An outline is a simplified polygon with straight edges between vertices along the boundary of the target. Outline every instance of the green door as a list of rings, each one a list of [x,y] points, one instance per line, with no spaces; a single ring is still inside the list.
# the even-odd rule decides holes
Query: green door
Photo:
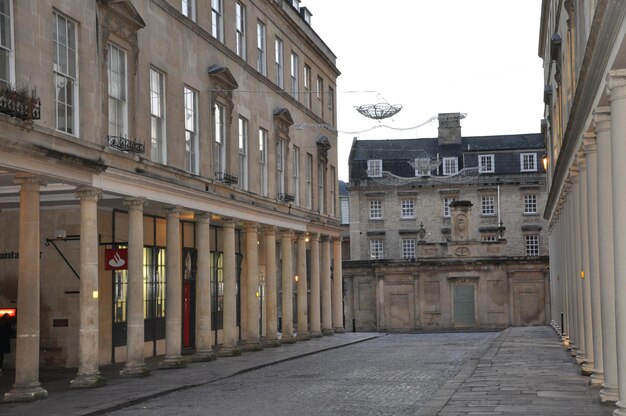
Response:
[[[455,327],[475,327],[474,285],[460,285],[454,287],[454,321]]]

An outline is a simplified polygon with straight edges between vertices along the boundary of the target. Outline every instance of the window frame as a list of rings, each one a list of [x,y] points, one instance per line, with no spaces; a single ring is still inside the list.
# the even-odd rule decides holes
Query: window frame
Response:
[[[493,154],[479,154],[478,156],[479,168],[479,172],[482,173],[494,173],[495,171],[495,155]],[[487,163],[482,163],[487,161],[488,159],[488,167],[487,165],[486,167]]]
[[[402,199],[400,202],[401,219],[414,219],[415,217],[415,200],[411,198],[412,199]]]
[[[278,87],[284,90],[284,45],[283,40],[276,36],[275,41],[275,55],[276,77],[276,83]]]
[[[311,109],[312,102],[311,97],[311,67],[305,63],[303,70],[303,85],[305,105],[308,109]]]
[[[523,172],[536,172],[537,170],[537,154],[535,153],[520,153],[520,171]],[[531,163],[530,167],[526,167],[527,165],[527,159],[526,161],[527,156],[531,158]]]
[[[6,0],[8,3],[8,15],[3,15],[7,19],[0,19],[0,22],[4,21],[8,23],[8,30],[4,30],[0,25],[0,33],[8,33],[9,39],[4,46],[0,42],[0,49],[6,58],[7,60],[5,67],[7,71],[7,79],[0,79],[0,89],[4,83],[6,87],[13,86],[15,83],[15,40],[14,23],[13,0]]]
[[[370,159],[372,160],[367,160],[367,168],[366,172],[368,177],[382,177],[383,167],[383,160],[381,159]]]
[[[263,75],[263,76],[267,76],[267,58],[266,54],[267,44],[267,29],[265,24],[259,20],[257,20],[257,71]]]
[[[483,195],[479,198],[481,198],[481,216],[496,216],[496,200],[495,196],[491,195]]]
[[[54,89],[55,115],[55,130],[77,137],[80,135],[79,126],[80,126],[79,101],[79,88],[78,23],[60,12],[54,11],[54,27],[52,39],[53,45],[53,69]],[[63,63],[59,62],[61,44],[59,41],[59,20],[65,20],[65,37],[68,44],[64,45],[67,71],[63,71]],[[59,101],[59,88],[62,88],[64,93],[64,101]],[[68,85],[71,85],[71,102],[67,94],[68,90]],[[71,123],[68,117],[68,109],[72,109]],[[59,115],[59,107],[63,107],[64,116]],[[60,125],[60,116],[64,121],[65,128]],[[73,38],[73,45],[70,45],[70,38]],[[68,33],[72,27],[72,33]],[[61,81],[62,85],[58,83]]]
[[[443,167],[442,174],[445,176],[449,176],[454,175],[458,173],[458,158],[456,157],[444,157],[442,163]],[[452,164],[452,166],[449,165]]]
[[[524,234],[524,243],[525,255],[531,257],[535,257],[540,255],[540,238],[539,234],[533,234]]]
[[[369,209],[369,219],[372,220],[382,220],[383,218],[383,201],[379,199],[370,199],[368,203]]]
[[[107,42],[107,73],[108,83],[107,87],[108,105],[108,135],[127,138],[128,136],[128,96],[127,73],[127,55],[126,50],[111,42]],[[118,84],[119,96],[112,95],[113,74],[119,75],[118,80]],[[118,66],[117,72],[113,72],[113,56],[117,55],[117,62],[120,63],[119,58],[123,57],[122,65]],[[112,116],[112,104],[115,105],[115,110],[116,120],[113,131],[111,122]],[[118,117],[121,111],[121,130],[120,123]],[[120,73],[120,69],[124,70]]]
[[[199,173],[199,163],[198,118],[198,92],[187,85],[184,85],[183,93],[184,99],[184,117],[185,139],[185,171],[198,175]],[[189,97],[191,97],[191,102],[189,102]]]
[[[259,161],[261,173],[260,176],[260,195],[266,197],[267,197],[269,193],[268,178],[268,131],[262,128],[259,128]]]
[[[538,214],[538,199],[537,194],[524,194],[523,199],[523,203],[524,209],[523,207],[523,212],[525,215],[529,215]]]
[[[290,80],[291,78],[290,93],[294,99],[298,100],[299,96],[298,92],[299,86],[299,56],[292,49],[290,56]]]
[[[151,116],[151,153],[150,157],[152,161],[163,164],[167,163],[167,146],[166,123],[165,79],[165,74],[154,67],[150,67],[150,104],[151,108],[150,112]],[[153,75],[157,76],[158,91],[153,90],[154,82]],[[155,102],[158,103],[158,109],[154,108]]]
[[[197,17],[196,10],[196,0],[181,0],[181,10],[182,14],[191,20],[195,22],[196,22]]]
[[[451,218],[451,214],[450,203],[454,202],[457,199],[455,198],[444,198],[443,201],[444,208],[443,213],[443,217],[446,218]]]
[[[312,184],[313,170],[313,156],[311,153],[307,153],[306,158],[306,167],[305,165],[306,173],[306,208],[312,211],[313,207],[313,188]]]
[[[282,140],[276,140],[276,161],[277,183],[277,191],[278,195],[286,193],[286,185],[285,162],[286,161],[285,154],[285,142]]]
[[[213,110],[213,169],[215,177],[218,177],[221,173],[226,173],[227,168],[226,164],[227,144],[226,108],[222,103],[214,103]]]
[[[294,184],[294,202],[295,206],[300,206],[300,148],[294,144],[293,148],[292,167],[293,178]]]
[[[246,31],[246,7],[239,1],[235,1],[235,29],[236,47],[235,51],[238,56],[244,60],[248,59],[247,58]]]
[[[238,148],[239,170],[238,184],[240,189],[248,191],[249,181],[249,121],[244,117],[239,115],[238,122]]]
[[[374,238],[369,240],[370,252],[370,259],[373,260],[379,260],[384,259],[384,242],[382,239],[378,239]]]
[[[211,0],[211,35],[220,42],[224,44],[224,15],[223,0]]]
[[[411,260],[416,258],[416,242],[415,238],[402,238],[401,241],[402,258],[405,260]]]

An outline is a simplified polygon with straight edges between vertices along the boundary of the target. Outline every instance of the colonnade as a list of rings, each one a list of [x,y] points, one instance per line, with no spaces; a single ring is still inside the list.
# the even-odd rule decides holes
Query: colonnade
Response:
[[[223,237],[223,338],[216,355],[223,356],[239,355],[242,350],[256,350],[269,346],[292,343],[344,331],[341,256],[341,240],[330,235],[285,229],[270,225],[226,219],[220,221]],[[32,174],[15,174],[15,183],[20,186],[20,200],[18,302],[15,385],[4,397],[4,401],[31,401],[47,397],[47,392],[39,383],[40,303],[40,262],[32,260],[39,258],[40,247],[39,192],[45,181]],[[97,387],[106,383],[99,370],[98,309],[98,250],[97,204],[103,192],[91,186],[76,189],[75,195],[80,201],[80,288],[79,369],[70,386],[78,388]],[[122,202],[128,211],[127,346],[127,360],[120,374],[131,377],[148,375],[149,371],[144,361],[143,213],[147,202],[144,198],[127,198]],[[161,368],[170,369],[183,368],[186,362],[182,356],[182,283],[180,206],[173,206],[165,208],[166,226],[166,274],[165,354],[160,364]],[[194,360],[212,360],[216,357],[212,334],[210,264],[210,212],[195,213],[198,258],[197,265]],[[239,225],[243,230],[243,272],[241,276],[241,340],[237,320],[237,294],[236,229]],[[261,263],[265,268],[265,307],[264,322],[260,324],[258,289]],[[278,330],[277,244],[280,245],[282,298],[280,304],[282,315],[282,334]],[[297,331],[294,333],[293,286],[295,280],[297,297]],[[310,268],[306,268],[307,243],[310,251]],[[264,257],[260,259],[259,248],[262,241]],[[296,256],[292,250],[295,241]]]
[[[614,70],[609,72],[606,83],[609,106],[594,108],[592,128],[581,138],[575,160],[571,163],[567,179],[562,186],[559,202],[551,219],[550,254],[551,281],[553,298],[553,325],[581,367],[581,372],[590,376],[589,383],[600,388],[600,399],[604,402],[616,402],[615,416],[626,416],[626,304],[620,296],[626,292],[626,195],[620,181],[626,178],[626,163],[622,160],[626,152],[626,70]]]

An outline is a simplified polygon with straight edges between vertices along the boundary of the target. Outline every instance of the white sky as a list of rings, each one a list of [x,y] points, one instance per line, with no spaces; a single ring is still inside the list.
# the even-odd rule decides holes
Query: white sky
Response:
[[[452,112],[466,113],[467,117],[461,122],[463,136],[533,133],[539,132],[543,111],[543,82],[542,61],[537,54],[541,0],[301,0],[312,13],[312,26],[337,57],[337,65],[342,74],[337,81],[337,98],[339,150],[338,179],[348,181],[348,157],[353,137],[365,140],[437,137],[437,121],[420,128],[403,131],[379,127],[368,133],[357,133],[380,124],[361,115],[353,107],[384,102],[403,105],[403,109],[393,118],[382,120],[381,124],[403,129],[417,126],[439,113]]]

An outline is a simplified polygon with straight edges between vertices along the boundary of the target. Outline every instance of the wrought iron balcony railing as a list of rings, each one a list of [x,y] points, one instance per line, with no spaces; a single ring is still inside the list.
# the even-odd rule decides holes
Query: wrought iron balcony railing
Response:
[[[226,184],[237,184],[238,182],[238,177],[234,175],[230,174],[226,172],[215,172],[215,179],[219,181]]]
[[[278,195],[278,199],[281,201],[288,202],[292,202],[295,200],[295,196],[290,194],[284,193],[279,193]]]
[[[41,101],[36,95],[35,90],[29,90],[26,88],[21,88],[17,89],[11,86],[0,89],[0,113],[6,114],[10,116],[24,120],[36,120],[40,119],[41,105]]]

